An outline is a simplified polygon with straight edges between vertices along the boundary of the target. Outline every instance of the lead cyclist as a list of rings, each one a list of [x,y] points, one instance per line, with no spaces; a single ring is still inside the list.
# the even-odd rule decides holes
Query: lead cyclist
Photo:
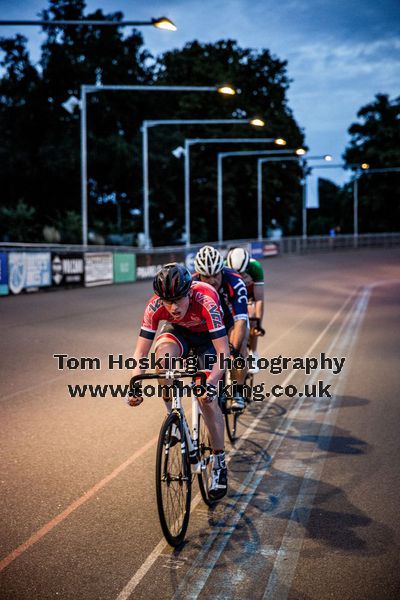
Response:
[[[218,296],[214,288],[206,283],[192,280],[189,270],[181,264],[170,263],[163,266],[153,280],[154,294],[147,303],[140,332],[133,357],[140,365],[140,359],[147,357],[155,337],[160,321],[166,321],[156,340],[155,346],[156,360],[165,361],[166,357],[187,357],[190,350],[194,351],[200,362],[199,369],[204,370],[207,355],[216,355],[216,360],[207,379],[207,393],[198,398],[203,416],[209,433],[213,451],[213,460],[212,481],[209,491],[209,498],[214,501],[221,499],[227,492],[227,472],[224,447],[224,419],[218,403],[217,387],[224,371],[220,366],[229,354],[229,346]],[[126,399],[129,406],[139,406],[144,400],[138,390],[133,390]],[[133,370],[132,376],[144,374],[144,370],[139,366]],[[167,393],[164,399],[169,413],[171,409],[171,401]]]

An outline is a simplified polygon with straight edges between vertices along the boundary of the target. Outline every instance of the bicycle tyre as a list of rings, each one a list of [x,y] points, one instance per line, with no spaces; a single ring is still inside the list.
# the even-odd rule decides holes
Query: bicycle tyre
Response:
[[[198,475],[198,479],[199,487],[202,498],[206,505],[210,506],[215,503],[211,500],[210,500],[208,492],[211,482],[212,476],[211,472],[212,468],[212,450],[208,432],[206,428],[203,415],[199,414],[198,421],[198,457],[202,466],[201,471]]]
[[[233,445],[237,438],[237,425],[239,416],[239,412],[231,410],[230,405],[231,398],[226,396],[225,397],[223,402],[224,406],[224,411],[225,426],[228,438]],[[230,380],[231,375],[225,371],[223,378],[223,386],[230,385],[231,379]]]
[[[188,453],[188,448],[179,415],[173,412],[163,421],[158,440],[156,464],[156,492],[158,513],[161,527],[166,540],[173,547],[179,546],[184,540],[189,521],[191,496],[191,472]],[[179,433],[179,438],[176,443],[171,445],[171,432],[174,425]],[[183,439],[183,447],[180,445]]]
[[[249,386],[251,389],[251,393],[249,399],[247,400],[247,404],[248,404],[253,401],[252,395],[253,391],[254,381],[254,374],[252,373],[247,373],[245,379],[245,384]]]
[[[226,409],[225,418],[225,423],[227,435],[230,442],[234,444],[237,439],[237,426],[239,415],[239,413],[230,409]]]

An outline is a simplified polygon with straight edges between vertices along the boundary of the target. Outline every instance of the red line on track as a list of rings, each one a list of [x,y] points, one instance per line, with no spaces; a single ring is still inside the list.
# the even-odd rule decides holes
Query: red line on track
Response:
[[[28,539],[10,553],[10,554],[0,561],[0,573],[11,563],[37,542],[41,540],[44,536],[92,497],[100,490],[127,468],[131,464],[157,442],[158,436],[153,438],[139,450],[129,457],[125,462],[120,465],[109,474],[87,491],[83,495],[73,502],[65,509],[37,531]]]

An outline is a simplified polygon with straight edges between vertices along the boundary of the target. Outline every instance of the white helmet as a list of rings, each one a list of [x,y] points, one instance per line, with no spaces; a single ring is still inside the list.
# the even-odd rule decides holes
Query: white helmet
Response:
[[[195,269],[200,275],[207,276],[213,276],[217,274],[222,270],[224,265],[222,256],[219,251],[215,248],[211,246],[204,246],[197,252],[194,263]]]
[[[237,247],[229,250],[226,260],[228,267],[233,269],[240,273],[244,272],[248,265],[250,258],[249,252],[243,248]]]

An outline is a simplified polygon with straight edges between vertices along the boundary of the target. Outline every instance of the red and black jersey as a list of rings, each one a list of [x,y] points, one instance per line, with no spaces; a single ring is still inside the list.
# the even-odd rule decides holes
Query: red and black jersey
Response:
[[[199,332],[208,332],[212,340],[226,335],[226,330],[224,325],[222,308],[221,308],[218,294],[212,286],[204,282],[193,281],[191,287],[189,294],[189,307],[184,317],[178,320],[171,315],[163,305],[161,298],[155,295],[150,299],[146,307],[140,332],[140,336],[150,339],[154,339],[159,322],[164,321],[174,323],[194,333]]]

